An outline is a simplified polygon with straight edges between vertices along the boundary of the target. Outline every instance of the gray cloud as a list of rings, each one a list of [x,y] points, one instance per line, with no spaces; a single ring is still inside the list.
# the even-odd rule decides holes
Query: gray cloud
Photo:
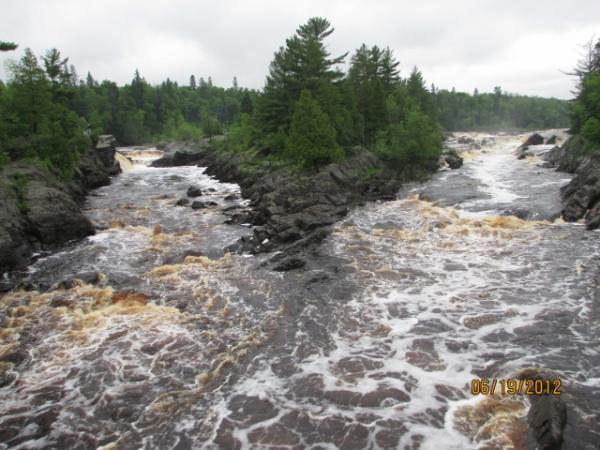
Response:
[[[19,51],[0,56],[2,60],[19,57],[25,47],[31,47],[38,55],[51,47],[57,47],[76,67],[82,76],[89,71],[98,79],[110,79],[122,83],[129,82],[137,67],[149,82],[157,83],[168,77],[186,84],[191,74],[212,78],[217,85],[229,86],[234,75],[244,87],[262,88],[272,54],[309,16],[320,15],[329,18],[336,29],[328,43],[331,52],[337,54],[352,51],[363,43],[390,46],[400,61],[404,75],[416,64],[427,79],[440,87],[468,91],[488,91],[498,84],[510,92],[568,98],[574,81],[560,71],[570,70],[579,58],[579,45],[600,34],[600,2],[585,0],[538,2],[530,0],[481,1],[457,0],[450,2],[422,0],[418,2],[377,0],[317,1],[247,0],[195,1],[191,0],[141,1],[24,0],[3,5],[0,20],[1,39],[20,43]],[[0,79],[7,75],[0,69]]]

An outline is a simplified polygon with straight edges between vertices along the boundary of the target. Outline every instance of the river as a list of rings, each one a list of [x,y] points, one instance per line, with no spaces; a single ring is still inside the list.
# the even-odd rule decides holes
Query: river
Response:
[[[586,231],[584,225],[560,221],[559,189],[570,177],[541,166],[539,157],[517,160],[512,152],[527,135],[462,133],[449,144],[462,151],[466,162],[460,169],[438,172],[429,182],[405,186],[394,201],[370,203],[355,209],[338,225],[303,269],[282,273],[268,271],[262,264],[270,256],[226,255],[222,249],[253,230],[247,225],[225,225],[224,208],[245,207],[237,185],[218,182],[196,167],[150,168],[144,163],[159,156],[159,151],[122,150],[134,160],[124,173],[90,195],[83,208],[98,230],[96,235],[39,259],[26,272],[25,283],[48,291],[22,290],[6,294],[0,301],[0,427],[0,448],[101,448],[105,449],[170,448],[327,448],[473,449],[526,448],[528,397],[520,395],[471,395],[470,380],[481,378],[507,379],[534,367],[561,380],[573,415],[590,426],[568,431],[597,444],[600,379],[598,302],[595,298],[600,258],[598,232]],[[196,210],[175,204],[193,184],[218,205]]]

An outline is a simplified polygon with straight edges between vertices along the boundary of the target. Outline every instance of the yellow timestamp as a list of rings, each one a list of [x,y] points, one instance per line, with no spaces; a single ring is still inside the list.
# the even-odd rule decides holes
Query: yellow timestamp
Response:
[[[560,395],[562,383],[560,379],[554,379],[550,380],[544,379],[518,379],[514,378],[506,379],[492,379],[483,378],[479,379],[473,379],[470,384],[471,395],[493,395],[497,393],[504,395]]]

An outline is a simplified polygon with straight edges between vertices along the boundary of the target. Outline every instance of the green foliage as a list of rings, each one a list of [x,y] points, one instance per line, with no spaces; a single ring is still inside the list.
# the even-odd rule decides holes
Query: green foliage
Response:
[[[222,127],[221,123],[217,119],[217,118],[209,114],[205,114],[202,123],[202,129],[205,136],[209,138],[209,141],[212,141],[212,137],[222,133]]]
[[[66,179],[71,175],[82,151],[89,145],[89,140],[84,133],[84,123],[67,105],[65,96],[54,96],[56,87],[62,87],[69,80],[63,79],[49,80],[47,73],[39,66],[36,56],[27,48],[23,58],[10,66],[12,78],[0,99],[0,123],[1,151],[10,156],[13,160],[31,157],[35,157],[57,168]]]
[[[323,112],[318,102],[312,96],[308,90],[303,90],[295,106],[290,127],[290,131],[286,144],[286,156],[305,168],[312,167],[316,168],[322,165],[341,159],[344,155],[342,149],[336,144],[336,133],[327,114]]]
[[[571,118],[571,132],[576,134],[578,133],[587,141],[584,146],[588,152],[596,152],[600,147],[600,38],[594,46],[591,41],[586,45],[587,51],[583,60],[579,62],[574,72],[579,78],[577,95],[574,102]]]
[[[303,90],[308,90],[324,107],[328,102],[319,95],[328,92],[328,85],[340,80],[343,74],[334,67],[343,62],[346,54],[331,59],[323,40],[331,35],[334,30],[326,19],[318,17],[313,17],[297,29],[295,35],[286,40],[286,45],[276,52],[270,66],[264,91],[257,106],[260,125],[264,133],[274,133],[281,129],[286,133],[290,125],[294,106]]]
[[[585,123],[582,128],[581,133],[586,139],[594,143],[600,144],[600,120],[595,117],[590,117]]]
[[[28,181],[27,177],[23,174],[18,172],[13,176],[12,183],[12,187],[17,197],[17,203],[20,210],[24,214],[28,212],[28,207],[26,201],[26,193]]]
[[[234,149],[240,151],[246,150],[252,146],[256,135],[256,130],[252,123],[252,119],[249,113],[242,113],[239,120],[229,128],[227,136],[229,141]]]
[[[421,165],[431,161],[437,160],[441,152],[442,144],[442,135],[437,124],[428,116],[419,110],[419,109],[408,111],[405,119],[398,123],[391,124],[383,131],[378,134],[375,149],[377,155],[396,169],[402,169],[408,166]]]
[[[10,158],[7,153],[2,150],[0,150],[0,171],[9,161],[10,163]]]
[[[2,51],[2,52],[15,50],[18,46],[18,45],[12,42],[0,41],[0,51]]]
[[[348,77],[356,102],[359,136],[360,142],[364,145],[372,144],[378,131],[386,124],[386,98],[392,91],[399,81],[397,66],[399,64],[395,59],[391,50],[387,48],[383,51],[376,46],[369,48],[364,43],[352,57]]]
[[[440,123],[446,130],[453,131],[459,130],[498,129],[527,129],[566,128],[569,124],[569,102],[552,98],[531,97],[504,93],[500,87],[496,87],[493,93],[480,93],[476,90],[472,95],[466,93],[444,90],[437,91],[434,97],[437,108],[437,117]]]

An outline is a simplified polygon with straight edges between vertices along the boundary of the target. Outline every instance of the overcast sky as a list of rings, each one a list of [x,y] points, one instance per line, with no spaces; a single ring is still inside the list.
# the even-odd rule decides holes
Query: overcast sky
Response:
[[[37,55],[54,46],[74,64],[80,76],[91,72],[96,79],[110,79],[122,84],[130,81],[136,67],[150,83],[157,83],[168,77],[186,85],[191,74],[212,78],[215,85],[231,86],[233,76],[237,76],[240,86],[262,89],[269,63],[275,50],[310,16],[326,16],[336,29],[326,42],[333,55],[355,50],[363,41],[369,45],[390,46],[401,63],[401,71],[405,76],[415,64],[421,69],[427,81],[439,87],[470,92],[476,87],[483,93],[498,85],[512,93],[569,98],[574,81],[563,73],[573,67],[580,56],[580,46],[594,36],[600,37],[600,0],[542,1],[520,0],[485,1],[373,0],[315,1],[259,0],[172,0],[168,1],[106,0],[96,1],[74,0],[4,0],[0,9],[0,40],[16,41],[20,46],[18,51],[1,54],[0,79],[6,79],[4,60],[20,57],[24,48],[31,47]]]

